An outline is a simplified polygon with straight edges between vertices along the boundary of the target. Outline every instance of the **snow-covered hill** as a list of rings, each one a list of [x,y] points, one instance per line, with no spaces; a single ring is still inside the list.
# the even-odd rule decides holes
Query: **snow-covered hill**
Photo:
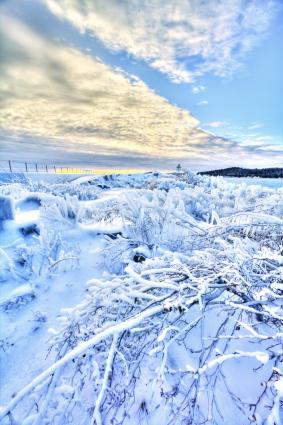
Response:
[[[18,425],[69,424],[80,425],[123,424],[127,425],[206,424],[210,425],[282,424],[283,378],[283,190],[228,182],[222,178],[210,178],[189,173],[173,174],[145,173],[133,175],[85,176],[70,182],[38,181],[28,180],[2,184],[0,188],[0,242],[1,398],[0,423]]]

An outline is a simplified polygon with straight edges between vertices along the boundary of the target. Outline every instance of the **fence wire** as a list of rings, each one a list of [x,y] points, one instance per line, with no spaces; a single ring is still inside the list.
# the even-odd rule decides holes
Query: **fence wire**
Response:
[[[0,160],[0,173],[42,173],[65,174],[94,174],[98,171],[92,168],[88,169],[65,165],[51,164],[49,163],[25,162],[9,160]]]

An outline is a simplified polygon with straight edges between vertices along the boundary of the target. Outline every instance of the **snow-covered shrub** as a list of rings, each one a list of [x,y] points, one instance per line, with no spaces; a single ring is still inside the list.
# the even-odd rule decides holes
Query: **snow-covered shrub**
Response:
[[[197,232],[202,232],[199,226],[194,219],[186,214],[183,200],[180,196],[180,190],[173,189],[168,192],[155,190],[138,192],[131,191],[120,205],[120,211],[114,213],[122,216],[124,225],[122,235],[117,238],[108,238],[105,250],[105,262],[111,271],[121,272],[130,261],[136,258],[136,254],[140,254],[145,258],[149,258],[156,254],[158,248],[165,247],[174,250],[180,250],[186,246],[189,242],[188,235]],[[184,226],[180,225],[180,220],[184,222],[187,217],[188,221]]]
[[[274,403],[273,392],[277,384],[273,377],[268,378],[268,371],[278,365],[283,354],[280,348],[283,334],[280,330],[282,319],[279,310],[282,303],[282,256],[259,251],[256,242],[245,243],[241,238],[226,242],[225,251],[216,246],[188,256],[170,252],[127,268],[125,274],[105,281],[96,279],[91,280],[88,285],[88,294],[84,302],[74,308],[65,310],[60,321],[62,328],[56,335],[53,342],[60,350],[65,346],[66,354],[37,379],[47,384],[40,386],[40,393],[47,391],[50,397],[50,385],[54,388],[53,403],[34,415],[55,424],[66,423],[71,411],[74,418],[79,414],[91,423],[110,423],[115,416],[117,423],[139,423],[141,419],[134,414],[142,403],[148,412],[142,420],[168,424],[172,420],[178,424],[184,424],[190,417],[191,423],[201,423],[204,419],[209,423],[224,423],[223,418],[237,413],[238,423],[243,423],[249,417],[260,423],[261,418],[268,417],[267,403]],[[235,385],[235,375],[239,358],[248,378],[242,377],[246,391]],[[59,396],[63,383],[68,389],[68,399],[77,400],[67,408]],[[248,388],[250,379],[258,383],[251,400]],[[262,396],[259,382],[263,378],[269,383]],[[166,421],[161,421],[156,409],[158,405],[165,413]],[[228,385],[224,394],[222,385]],[[258,371],[255,377],[253,367]],[[147,388],[146,394],[140,388]]]
[[[55,275],[60,272],[71,270],[78,267],[79,257],[79,247],[64,240],[61,232],[42,226],[41,234],[28,243],[25,242],[17,245],[11,261],[16,271],[19,278],[28,279],[35,284],[38,277],[45,278],[49,276]]]
[[[282,192],[228,183],[223,179],[200,178],[190,183],[187,175],[178,177],[176,184],[166,188],[159,174],[145,174],[141,177],[113,176],[106,181],[109,186],[130,188],[123,197],[87,205],[78,202],[83,213],[60,199],[43,210],[44,226],[40,236],[42,247],[47,247],[46,254],[35,262],[47,270],[57,267],[56,258],[65,258],[64,238],[86,230],[82,222],[99,224],[119,220],[123,223],[120,234],[108,236],[100,246],[108,272],[88,281],[85,297],[78,305],[62,310],[57,329],[51,329],[49,364],[20,391],[10,401],[0,412],[0,418],[10,423],[63,425],[67,424],[118,425],[158,424],[233,425],[240,424],[279,425],[283,423],[282,401],[283,353],[283,241]],[[135,261],[135,255],[143,256],[143,261]],[[57,236],[59,227],[63,234]]]
[[[14,199],[12,200],[16,200],[26,195],[28,192],[26,185],[25,185],[18,183],[12,182],[14,183],[0,185],[0,195],[3,196],[10,196]]]
[[[65,198],[61,197],[55,197],[49,200],[48,199],[42,202],[41,213],[42,217],[45,222],[48,221],[64,229],[67,229],[75,226],[81,219],[83,212],[80,204],[77,197],[73,196],[69,196],[68,193]]]
[[[81,220],[85,223],[90,223],[94,221],[98,223],[110,223],[114,221],[117,217],[121,216],[121,202],[116,199],[109,199],[102,202],[94,203],[90,202],[84,204],[84,214]]]

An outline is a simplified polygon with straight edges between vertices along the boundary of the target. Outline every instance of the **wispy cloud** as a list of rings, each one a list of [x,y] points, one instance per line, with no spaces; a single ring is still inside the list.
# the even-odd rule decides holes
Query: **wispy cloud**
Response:
[[[255,122],[249,125],[234,125],[228,122],[214,121],[216,122],[204,123],[201,127],[205,129],[210,128],[217,128],[219,133],[224,137],[230,140],[235,140],[242,146],[244,146],[254,152],[258,152],[267,151],[273,152],[273,156],[278,151],[278,165],[283,162],[283,157],[281,160],[280,152],[282,155],[283,149],[282,144],[280,138],[262,131],[264,124],[259,122]]]
[[[190,0],[177,0],[168,2],[161,0],[150,1],[144,0],[99,0],[82,2],[81,0],[45,0],[46,4],[56,16],[69,21],[81,31],[88,31],[100,39],[110,49],[114,51],[125,51],[138,58],[145,60],[153,67],[168,75],[176,82],[192,82],[197,77],[209,72],[221,77],[230,75],[241,66],[244,57],[258,42],[267,32],[274,13],[276,0],[212,0],[208,1]]]
[[[258,129],[264,127],[264,124],[262,123],[252,123],[251,125],[246,128],[249,130],[253,130]]]

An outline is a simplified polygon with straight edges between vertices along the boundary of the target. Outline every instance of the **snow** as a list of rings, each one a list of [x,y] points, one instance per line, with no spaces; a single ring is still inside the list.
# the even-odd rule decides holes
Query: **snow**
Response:
[[[11,299],[23,296],[28,295],[33,292],[30,284],[25,284],[20,286],[19,286],[12,291],[11,292],[8,299]],[[7,299],[0,298],[0,303],[3,304]]]
[[[214,425],[283,424],[283,381],[282,377],[283,303],[282,283],[283,279],[283,191],[282,186],[195,175],[191,173],[165,174],[155,172],[129,175],[81,176],[71,180],[47,176],[40,179],[24,179],[0,184],[0,195],[13,214],[2,213],[0,233],[0,351],[1,361],[0,424],[104,425],[171,424],[181,425],[189,423]]]

